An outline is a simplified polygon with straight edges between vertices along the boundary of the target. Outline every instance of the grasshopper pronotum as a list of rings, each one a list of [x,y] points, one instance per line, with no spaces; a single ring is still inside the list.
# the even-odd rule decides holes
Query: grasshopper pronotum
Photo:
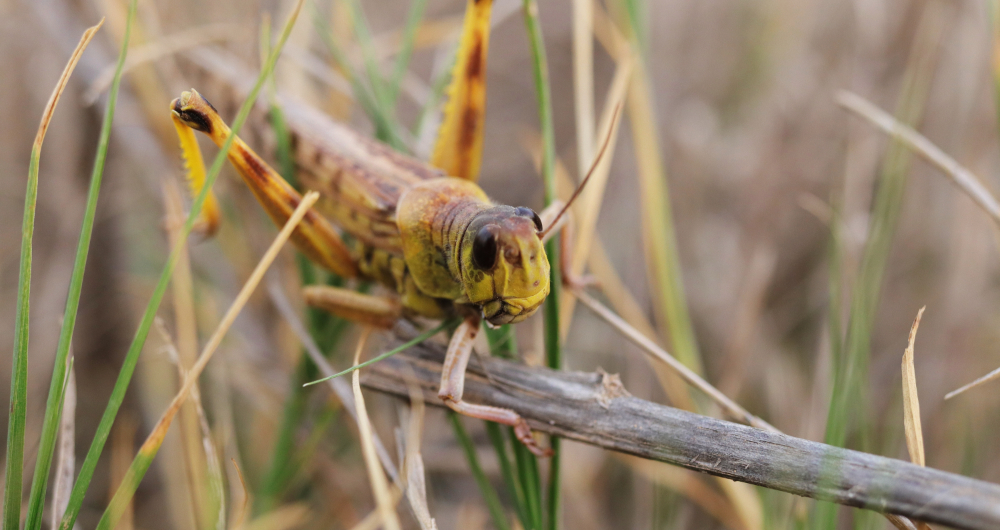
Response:
[[[359,277],[375,281],[395,292],[395,296],[377,296],[329,286],[306,286],[306,302],[343,317],[377,327],[389,327],[402,316],[418,316],[439,319],[457,315],[463,319],[451,338],[443,368],[439,396],[453,411],[513,426],[519,440],[538,456],[549,453],[535,442],[527,422],[512,410],[463,402],[464,372],[483,319],[492,326],[520,322],[536,312],[550,291],[550,266],[542,244],[566,207],[555,204],[539,215],[528,208],[493,204],[473,181],[478,173],[485,106],[485,70],[491,1],[469,1],[448,104],[432,163],[441,171],[362,136],[317,114],[286,107],[297,171],[303,184],[324,194],[323,207],[331,220],[354,239],[349,246],[325,217],[311,211],[291,239],[313,261],[344,277]],[[298,204],[300,195],[238,137],[227,156],[272,219],[281,225]],[[230,129],[209,102],[193,89],[172,102],[171,110],[191,172],[198,173],[201,157],[191,129],[203,132],[220,146],[230,135]]]

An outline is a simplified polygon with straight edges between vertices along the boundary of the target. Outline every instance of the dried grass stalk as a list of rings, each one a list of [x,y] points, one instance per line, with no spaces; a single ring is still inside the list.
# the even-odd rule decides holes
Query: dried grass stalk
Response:
[[[389,489],[389,485],[379,463],[372,435],[373,430],[366,410],[364,398],[360,386],[360,370],[355,370],[352,375],[352,384],[357,414],[357,421],[361,442],[361,446],[378,512],[386,530],[400,530],[400,524],[395,511],[395,503]],[[365,344],[370,333],[370,328],[365,327],[354,355],[354,365],[358,364]]]
[[[907,349],[905,349],[902,361],[902,383],[904,414],[904,422],[906,442],[911,461],[919,466],[925,466],[925,456],[920,415],[920,409],[915,376],[914,361],[914,341],[926,306],[919,310],[910,330]]]
[[[124,480],[101,519],[98,529],[110,529],[115,527],[125,510],[145,473],[159,449],[170,425],[191,392],[200,376],[231,326],[247,302],[273,261],[307,212],[319,198],[318,192],[309,192],[304,197],[248,279],[205,346],[199,358],[185,378],[180,390],[146,439],[132,463]]]

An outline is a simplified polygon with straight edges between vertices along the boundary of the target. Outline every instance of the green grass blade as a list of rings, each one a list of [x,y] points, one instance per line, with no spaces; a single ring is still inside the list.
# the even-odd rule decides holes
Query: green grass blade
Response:
[[[142,447],[123,478],[119,487],[95,529],[99,530],[112,530],[129,503],[142,478],[154,460],[159,448],[159,443],[154,447],[150,447],[146,444]],[[157,442],[162,443],[162,435]]]
[[[3,530],[17,530],[20,526],[27,388],[29,323],[30,317],[30,293],[34,224],[37,199],[41,148],[57,104],[82,53],[102,24],[104,20],[85,31],[66,65],[44,110],[30,156],[23,221],[15,330],[14,350],[12,354],[11,393],[6,459],[6,479],[4,499]],[[65,378],[65,355],[57,364],[52,379],[46,414],[47,423],[51,412],[55,414],[57,424],[61,400],[60,390]],[[50,450],[46,463],[52,462]],[[44,483],[41,491],[44,498]]]
[[[850,310],[840,351],[834,350],[834,358],[837,362],[832,371],[832,394],[829,407],[824,442],[836,446],[846,446],[852,432],[858,432],[861,450],[867,450],[872,429],[868,404],[869,366],[871,354],[871,344],[883,280],[899,218],[912,156],[911,151],[901,142],[894,139],[890,143],[883,160],[872,207],[867,236],[856,281],[850,291]],[[902,123],[913,126],[922,116],[934,70],[941,30],[937,27],[935,6],[928,5],[923,14],[920,26],[915,34],[896,110],[896,117]],[[813,521],[817,528],[832,529],[837,525],[838,506],[822,502],[817,504]],[[831,466],[823,470],[825,480],[837,480],[839,471]],[[862,515],[858,520],[862,524],[871,520]]]
[[[509,494],[514,503],[516,512],[523,527],[529,527],[529,517],[527,512],[523,489],[516,475],[507,452],[507,446],[502,429],[498,423],[488,421],[484,421],[487,433],[496,453],[503,478]]]
[[[840,365],[834,369],[834,395],[830,405],[825,442],[831,445],[841,446],[845,444],[848,433],[847,418],[862,416],[857,411],[868,411],[866,400],[871,341],[882,283],[902,204],[912,153],[902,142],[894,139],[885,154],[873,203],[866,245],[863,251],[859,274],[851,292],[850,311]],[[938,31],[925,28],[915,38],[896,113],[899,122],[913,126],[922,115],[933,73],[933,65],[936,54],[925,47],[939,40],[928,33]]]
[[[314,367],[304,355],[294,374],[292,387],[283,407],[281,421],[270,459],[270,463],[259,492],[257,500],[253,504],[253,510],[257,515],[269,512],[278,506],[288,483],[289,477],[288,469],[291,467],[295,448],[295,435],[306,413],[309,395],[302,388],[302,383],[316,376]]]
[[[386,87],[388,92],[387,97],[390,112],[394,112],[397,104],[400,88],[411,58],[415,43],[416,35],[426,7],[427,0],[413,0],[404,30],[400,50],[396,58],[392,75]]]
[[[413,339],[374,358],[362,363],[358,364],[338,373],[323,378],[306,383],[302,386],[310,386],[321,383],[334,378],[342,376],[385,359],[402,351],[418,344],[451,326],[455,323],[451,321],[444,321],[438,326],[419,335]]]
[[[107,406],[73,488],[67,510],[60,524],[60,530],[71,530],[74,525],[100,456],[135,369],[136,364],[161,301],[164,295],[183,246],[175,245],[161,274],[124,361]],[[288,37],[301,5],[300,1],[285,27],[275,49],[269,57],[253,88],[240,109],[231,127],[232,133],[221,148],[208,172],[205,186],[194,201],[179,237],[186,239],[189,235],[208,194],[226,161],[227,155],[237,134],[247,119],[255,101],[268,75],[273,69],[282,48]]]
[[[260,493],[253,507],[255,513],[262,514],[274,509],[280,504],[281,497],[286,491],[293,477],[288,471],[294,464],[293,459],[302,457],[304,453],[293,455],[296,445],[296,431],[302,425],[307,411],[310,395],[309,390],[302,387],[305,383],[317,377],[319,373],[318,367],[311,361],[304,348],[291,383],[291,387],[282,412],[282,418],[267,472],[261,486]],[[348,327],[349,321],[334,316],[327,312],[313,308],[306,308],[306,314],[310,333],[321,352],[329,352],[333,350]],[[317,269],[304,255],[296,254],[302,285],[321,283]],[[339,277],[331,276],[327,284],[339,287],[343,286],[343,281]]]
[[[697,373],[702,373],[702,362],[685,294],[667,177],[659,149],[660,135],[654,120],[653,93],[646,62],[635,65],[628,101],[628,109],[639,170],[644,238],[651,283],[657,291],[654,295],[657,320],[661,330],[668,331],[673,348],[672,353],[684,364]]]
[[[60,424],[63,394],[67,375],[67,360],[75,327],[98,201],[122,72],[127,54],[130,28],[127,27],[123,44],[119,55],[99,138],[96,156],[92,172],[81,230],[67,297],[62,326],[56,352],[32,486],[25,529],[40,529],[42,524],[46,490]],[[130,13],[134,8],[134,3],[130,8]]]
[[[503,476],[515,505],[518,516],[524,528],[531,530],[541,530],[543,517],[542,511],[541,482],[537,459],[516,437],[512,428],[506,428],[506,439],[503,433],[504,429],[492,422],[486,422],[488,434],[497,454]],[[496,329],[485,328],[492,355],[506,358],[515,358],[517,354],[517,346],[514,326],[506,325]],[[511,467],[506,450],[509,445],[514,449],[515,465]]]
[[[541,530],[543,526],[543,521],[540,474],[536,457],[521,443],[516,438],[513,428],[509,428],[507,431],[510,442],[514,450],[518,479],[522,486],[526,502],[526,509],[530,522],[526,530]]]
[[[459,443],[463,449],[469,464],[471,472],[483,496],[497,530],[511,530],[496,491],[490,483],[479,463],[474,443],[465,430],[457,413],[449,410],[447,414],[452,425]]]
[[[644,0],[624,0],[624,4],[629,23],[644,61],[648,61],[649,37],[649,23],[650,19],[647,6]]]
[[[183,384],[144,442],[98,524],[97,529],[110,530],[116,526],[130,504],[149,466],[161,447],[170,426],[187,399],[195,390],[199,378],[226,335],[264,276],[300,222],[319,198],[318,192],[312,191],[305,195],[257,264],[209,338],[197,360],[184,376]],[[295,19],[301,5],[301,0],[290,18],[290,23]]]
[[[39,146],[35,145],[29,164],[29,174],[22,231],[22,242],[13,357],[10,402],[10,415],[7,438],[5,495],[4,502],[4,529],[17,530],[20,525],[24,437],[26,409],[30,287],[35,208],[37,199]]]
[[[380,70],[376,56],[374,44],[365,15],[358,0],[348,0],[347,4],[352,20],[353,27],[362,55],[365,69],[376,105],[384,116],[391,118],[389,98],[385,80]]]
[[[291,140],[289,131],[282,108],[278,100],[276,79],[272,72],[268,77],[266,91],[269,104],[269,120],[276,137],[276,156],[281,176],[292,186],[296,185],[294,162],[292,155]],[[271,53],[271,37],[270,18],[268,17],[261,26],[260,44],[261,48],[261,58],[268,58]]]
[[[375,127],[375,137],[402,152],[409,152],[401,138],[395,122],[386,112],[385,108],[380,105],[377,98],[374,94],[374,86],[371,93],[361,84],[359,75],[352,67],[346,56],[333,39],[331,29],[318,11],[314,11],[313,20],[317,31],[334,60],[347,73],[354,98],[361,106]]]
[[[438,107],[438,102],[441,100],[450,80],[454,64],[457,57],[457,47],[454,47],[449,53],[449,57],[443,66],[443,68],[434,78],[431,87],[430,95],[427,100],[421,107],[418,113],[413,129],[413,136],[417,138],[421,138],[426,124],[426,118],[430,111]]]
[[[515,358],[517,354],[516,332],[513,326],[508,324],[494,328],[484,325],[483,327],[487,337],[491,355],[503,358],[510,359]]]
[[[524,20],[528,34],[532,57],[533,71],[543,143],[542,174],[545,186],[545,206],[556,200],[554,125],[553,121],[548,67],[541,27],[537,16],[538,10],[536,0],[523,0]],[[550,293],[544,304],[545,348],[547,366],[554,369],[561,369],[562,359],[559,332],[559,301],[562,281],[560,271],[559,239],[562,235],[556,235],[545,245],[550,265]],[[559,438],[553,436],[549,439],[553,454],[550,459],[546,511],[546,528],[553,530],[559,527],[560,495],[560,469],[561,455]]]
[[[507,444],[501,426],[494,422],[485,421],[486,430],[497,456],[503,478],[509,494],[515,505],[515,509],[523,527],[530,528],[530,520],[523,486],[518,477],[508,455]],[[505,325],[498,328],[493,328],[483,325],[492,355],[508,359],[516,357],[516,340],[514,327],[510,325]]]

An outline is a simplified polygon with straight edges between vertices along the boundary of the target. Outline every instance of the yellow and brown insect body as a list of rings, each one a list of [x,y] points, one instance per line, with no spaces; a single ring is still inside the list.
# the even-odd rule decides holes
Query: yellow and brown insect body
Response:
[[[370,278],[398,292],[402,308],[408,313],[431,318],[443,318],[454,312],[450,304],[467,304],[481,310],[485,319],[493,325],[520,322],[535,312],[549,292],[549,266],[539,237],[540,221],[531,209],[494,205],[476,184],[415,166],[411,171],[400,171],[399,155],[382,145],[353,136],[343,141],[367,152],[369,156],[355,158],[319,151],[318,144],[300,136],[295,143],[296,158],[306,184],[324,193],[326,212],[355,239],[353,246],[346,245],[325,217],[311,211],[291,238],[298,248],[315,262],[342,276]],[[302,197],[237,136],[228,158],[272,219],[281,225]],[[220,147],[230,136],[230,129],[205,98],[192,89],[170,105],[176,120],[206,134]],[[359,166],[358,159],[373,161],[370,166]],[[313,296],[316,305],[329,305]]]
[[[462,400],[465,370],[482,320],[494,325],[520,322],[536,312],[550,291],[550,267],[542,243],[545,235],[539,216],[531,210],[493,204],[475,183],[481,163],[486,95],[485,78],[492,0],[468,0],[460,45],[448,94],[449,99],[430,165],[357,134],[292,101],[282,101],[298,178],[303,187],[320,191],[324,198],[317,206],[351,238],[351,246],[346,245],[325,217],[310,211],[291,239],[313,261],[343,276],[369,278],[395,291],[398,296],[369,295],[329,286],[306,287],[306,302],[352,320],[388,328],[401,316],[416,315],[439,319],[460,314],[464,319],[452,335],[443,366],[439,397],[449,408],[466,415],[512,426],[518,439],[538,457],[552,454],[537,444],[526,420],[513,410],[470,403]],[[234,137],[229,159],[274,221],[281,226],[302,197],[241,141]],[[228,141],[231,132],[209,103],[193,90],[171,104],[176,123],[207,133],[218,146]],[[186,155],[197,150],[197,144],[178,129]],[[200,192],[204,184],[192,179],[192,191]],[[208,70],[230,71],[227,63]],[[190,165],[200,154],[187,157]]]

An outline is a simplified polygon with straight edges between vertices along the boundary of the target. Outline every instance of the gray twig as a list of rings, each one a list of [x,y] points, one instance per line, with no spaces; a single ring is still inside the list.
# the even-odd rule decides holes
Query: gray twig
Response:
[[[542,368],[533,368],[489,357],[483,363],[492,380],[492,384],[479,367],[469,366],[464,396],[468,401],[514,409],[539,431],[609,449],[794,494],[965,529],[1000,529],[1000,486],[898,460],[840,448],[683,411],[630,396],[616,376],[600,373],[558,372]],[[437,396],[444,345],[425,343],[363,370],[362,383],[368,387],[407,398],[410,383],[421,390],[428,404],[442,405]],[[408,330],[400,329],[399,335],[408,336]]]

